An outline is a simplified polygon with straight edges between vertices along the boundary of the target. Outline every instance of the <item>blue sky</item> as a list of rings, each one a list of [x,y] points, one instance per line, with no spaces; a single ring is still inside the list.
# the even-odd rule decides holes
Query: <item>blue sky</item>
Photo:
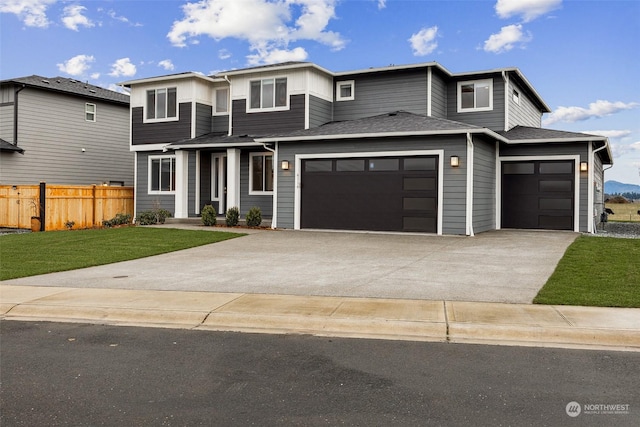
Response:
[[[616,165],[606,172],[605,179],[640,185],[640,1],[508,0],[441,1],[423,0],[163,0],[62,1],[56,0],[0,0],[0,79],[33,75],[74,77],[101,86],[115,88],[116,82],[185,71],[208,73],[288,60],[310,61],[334,72],[374,67],[436,61],[452,72],[474,71],[504,67],[519,67],[554,112],[545,115],[543,127],[600,134],[610,137]]]

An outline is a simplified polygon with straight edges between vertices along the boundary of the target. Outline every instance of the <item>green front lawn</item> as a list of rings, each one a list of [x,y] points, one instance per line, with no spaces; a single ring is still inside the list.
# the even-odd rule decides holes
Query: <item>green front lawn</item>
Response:
[[[640,307],[640,239],[630,239],[581,236],[569,247],[551,277],[535,298],[533,303],[544,304],[619,307]]]
[[[18,234],[0,236],[0,280],[3,280],[82,268],[141,258],[213,243],[244,235],[242,234],[223,232],[161,228],[126,227],[111,229],[99,229]]]

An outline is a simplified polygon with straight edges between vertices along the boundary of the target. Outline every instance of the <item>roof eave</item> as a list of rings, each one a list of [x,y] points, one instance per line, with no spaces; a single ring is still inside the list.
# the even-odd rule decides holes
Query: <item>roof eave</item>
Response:
[[[324,140],[354,139],[369,138],[380,138],[397,137],[420,136],[451,135],[470,134],[484,134],[501,141],[508,142],[506,138],[488,129],[458,129],[454,130],[417,131],[410,131],[390,132],[343,134],[322,135],[279,137],[273,137],[255,138],[256,142],[264,143],[283,142],[313,141]]]
[[[219,79],[203,75],[203,74],[192,72],[186,72],[188,73],[175,74],[160,76],[146,78],[126,81],[117,83],[118,86],[126,87],[130,87],[135,84],[151,83],[182,79],[195,78],[199,78],[213,83],[217,82],[224,81],[223,79]]]

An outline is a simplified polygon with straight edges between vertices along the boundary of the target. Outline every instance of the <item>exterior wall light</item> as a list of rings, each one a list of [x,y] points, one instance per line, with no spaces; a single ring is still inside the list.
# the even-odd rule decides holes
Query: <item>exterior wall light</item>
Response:
[[[287,160],[283,160],[281,163],[281,169],[285,171],[288,171],[290,168],[290,162]]]
[[[580,171],[583,172],[587,172],[588,170],[588,162],[582,161],[584,162],[580,162]]]
[[[457,156],[451,156],[450,159],[450,163],[451,167],[459,167],[459,157]]]

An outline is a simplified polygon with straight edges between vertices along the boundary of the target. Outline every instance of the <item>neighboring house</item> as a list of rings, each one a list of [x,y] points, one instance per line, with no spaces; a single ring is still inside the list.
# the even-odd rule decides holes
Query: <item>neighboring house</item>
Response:
[[[451,73],[436,62],[334,73],[311,63],[288,63],[224,72],[208,77],[192,72],[129,81],[121,84],[131,89],[131,148],[136,154],[136,209],[140,211],[162,206],[179,218],[197,217],[203,205],[211,203],[220,214],[233,205],[244,215],[254,205],[278,228],[307,229],[380,230],[466,235],[500,228],[553,229],[593,232],[603,206],[603,166],[612,163],[611,151],[606,137],[540,128],[543,115],[551,110],[517,67],[466,73]]]
[[[42,181],[52,184],[76,185],[105,184],[133,186],[134,157],[129,148],[129,96],[72,79],[59,77],[47,78],[36,75],[0,81],[0,185],[20,185],[37,184]]]

